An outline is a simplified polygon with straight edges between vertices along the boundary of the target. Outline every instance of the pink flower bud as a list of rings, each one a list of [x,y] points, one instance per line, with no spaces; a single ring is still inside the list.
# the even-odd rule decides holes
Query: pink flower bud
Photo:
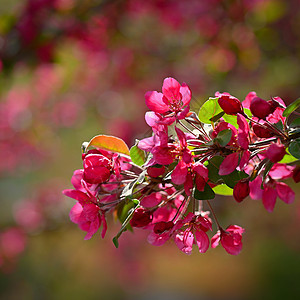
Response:
[[[266,101],[258,97],[254,97],[251,102],[250,104],[250,108],[252,115],[260,119],[265,119],[271,112],[272,114],[272,106]]]
[[[156,223],[153,230],[155,234],[161,234],[166,231],[170,230],[174,225],[175,224],[171,221],[166,222],[162,221],[157,223]]]
[[[274,163],[278,162],[283,159],[283,158],[286,153],[285,148],[283,145],[279,145],[274,143],[272,144],[271,144],[265,153],[267,158]]]
[[[164,174],[165,172],[165,166],[161,166],[159,167],[149,167],[147,168],[147,172],[150,177],[156,178]]]
[[[218,102],[220,106],[224,111],[226,114],[233,115],[237,115],[237,113],[239,113],[243,114],[243,110],[241,102],[236,98],[230,95],[224,94],[225,93],[221,94],[218,100]]]
[[[130,221],[131,226],[134,227],[143,227],[147,225],[151,222],[152,218],[152,214],[150,213],[151,212],[142,208],[138,208],[134,213],[132,218]]]
[[[253,127],[252,126],[254,132],[257,137],[264,138],[268,138],[273,136],[272,131],[268,129],[263,126],[256,124],[254,124]]]
[[[111,172],[111,163],[109,159],[104,156],[100,154],[89,154],[84,158],[83,165],[84,169],[83,178],[86,182],[93,184],[103,183],[104,182],[109,179]]]
[[[249,194],[250,193],[249,182],[248,180],[241,180],[237,182],[237,183],[234,187],[233,191],[233,195],[234,197],[237,202],[242,202]]]

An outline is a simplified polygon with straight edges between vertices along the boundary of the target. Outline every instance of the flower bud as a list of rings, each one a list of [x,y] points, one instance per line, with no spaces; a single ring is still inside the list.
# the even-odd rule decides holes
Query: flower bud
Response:
[[[236,98],[230,95],[224,94],[220,94],[218,101],[219,104],[226,114],[233,115],[237,115],[237,113],[239,113],[243,114],[243,110],[241,102]]]
[[[234,187],[233,191],[233,195],[236,201],[240,203],[241,202],[249,195],[250,191],[249,185],[249,181],[247,180],[241,180],[237,182],[237,183]]]
[[[151,212],[142,208],[138,208],[134,213],[132,218],[130,221],[130,225],[133,227],[143,227],[147,225],[151,222],[152,218],[152,216]]]
[[[274,143],[272,144],[271,144],[265,153],[267,158],[274,163],[278,162],[283,159],[283,158],[286,153],[285,148],[283,145],[279,145]]]
[[[166,231],[170,230],[174,225],[175,224],[171,221],[166,222],[162,221],[157,223],[156,223],[153,230],[155,234],[161,234]]]
[[[109,159],[104,156],[100,154],[90,154],[85,156],[83,163],[84,171],[83,175],[83,179],[87,182],[91,184],[97,184],[102,183],[109,179],[111,172],[111,163]]]
[[[250,105],[250,110],[253,115],[254,116],[260,119],[265,119],[271,112],[272,114],[272,106],[266,101],[258,97],[254,97],[251,102]]]
[[[254,123],[253,127],[252,127],[254,132],[257,137],[264,138],[268,138],[273,136],[274,134],[273,135],[272,131],[265,127],[261,125],[255,124]]]

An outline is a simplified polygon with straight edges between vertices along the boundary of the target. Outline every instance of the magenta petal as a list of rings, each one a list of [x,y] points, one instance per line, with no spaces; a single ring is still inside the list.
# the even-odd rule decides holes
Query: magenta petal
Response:
[[[205,167],[202,163],[198,162],[197,161],[194,165],[194,171],[199,175],[205,179],[207,182],[208,178],[208,171],[207,167]]]
[[[177,118],[177,119],[181,120],[185,118],[188,113],[190,109],[190,108],[189,104],[188,106],[185,106],[183,110],[179,112],[178,111]]]
[[[80,223],[81,219],[82,211],[83,211],[83,207],[80,205],[82,204],[76,203],[72,208],[70,211],[69,216],[71,221],[76,224]]]
[[[247,151],[243,151],[243,152],[239,165],[240,170],[244,170],[243,169],[248,163],[250,156],[250,151],[246,150]]]
[[[181,160],[180,160],[177,165],[174,169],[171,175],[172,182],[175,184],[180,185],[184,183],[185,182],[188,171],[187,165]]]
[[[145,95],[145,101],[148,108],[154,112],[159,113],[164,113],[168,111],[169,109],[168,105],[165,104],[162,99],[163,98],[163,94],[156,91],[148,91]]]
[[[180,88],[180,93],[182,96],[182,98],[183,106],[188,105],[189,105],[189,104],[191,100],[192,94],[190,89],[184,82]]]
[[[164,80],[162,90],[164,96],[169,100],[180,100],[181,96],[179,91],[181,86],[176,79],[169,77],[165,79]]]
[[[249,194],[252,199],[255,200],[259,200],[261,199],[263,194],[263,190],[261,188],[262,180],[260,176],[257,176],[251,183],[251,181],[249,182],[250,194]]]
[[[187,145],[185,133],[181,130],[175,126],[175,130],[177,134],[179,141],[181,145],[181,146],[186,147]]]
[[[276,186],[276,190],[279,198],[283,201],[288,204],[290,204],[294,201],[295,197],[295,192],[286,184],[282,182],[278,182]]]
[[[188,230],[185,230],[183,234],[177,234],[174,239],[175,242],[179,249],[186,254],[191,254],[194,240],[194,236],[193,236],[192,232],[187,229]]]
[[[221,233],[219,229],[216,234],[211,238],[211,246],[212,248],[216,248],[219,244],[221,236]]]
[[[145,138],[139,141],[138,145],[138,149],[139,147],[140,149],[145,151],[150,152],[155,145],[154,138],[152,135],[151,137]]]
[[[208,250],[209,246],[209,239],[207,235],[204,231],[200,230],[195,232],[196,242],[198,246],[199,250],[200,253],[204,253]]]
[[[150,208],[155,206],[159,204],[163,199],[163,195],[160,193],[156,193],[154,192],[147,196],[146,196],[142,199],[140,204],[144,207],[146,208]]]
[[[89,203],[83,206],[83,212],[85,217],[87,221],[91,221],[91,222],[97,219],[98,219],[99,215],[99,207],[94,204],[90,203]]]
[[[238,165],[239,161],[239,154],[236,152],[234,152],[226,157],[222,163],[221,163],[219,171],[219,175],[224,176],[222,175],[227,175],[231,173],[235,170]]]
[[[293,166],[289,166],[285,164],[275,163],[277,164],[274,164],[269,173],[272,179],[283,179],[287,178],[292,177],[293,173]]]
[[[74,199],[82,203],[86,202],[90,199],[88,195],[80,191],[76,190],[66,189],[65,191],[64,189],[62,193],[66,196]]]
[[[276,190],[270,187],[266,186],[265,185],[265,189],[264,189],[262,198],[263,204],[265,208],[268,212],[272,212],[274,209],[275,204],[276,202],[277,194]]]
[[[161,119],[155,112],[151,111],[145,113],[145,120],[148,125],[155,129],[158,129],[156,128],[160,125],[158,123]]]
[[[80,170],[75,170],[71,179],[71,182],[76,190],[80,190],[83,191],[83,188],[81,184],[81,180],[83,179],[83,174],[84,170],[82,169],[78,169]]]
[[[99,216],[97,219],[90,223],[90,226],[88,231],[87,232],[86,237],[85,235],[84,240],[86,240],[91,239],[91,238],[98,230],[101,224],[100,225],[100,221]]]

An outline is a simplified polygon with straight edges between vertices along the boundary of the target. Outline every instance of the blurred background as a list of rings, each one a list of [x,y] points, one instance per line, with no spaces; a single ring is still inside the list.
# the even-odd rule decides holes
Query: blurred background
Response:
[[[279,96],[288,104],[300,97],[300,0],[187,0],[147,0],[0,0],[0,270],[0,299],[7,299],[224,299],[295,299],[299,293],[300,257],[299,220],[300,216],[299,189],[292,181],[286,181],[296,190],[296,201],[289,206],[278,199],[274,212],[270,215],[259,201],[246,200],[239,205],[229,197],[217,197],[213,203],[224,225],[237,224],[245,228],[243,252],[237,257],[230,256],[220,247],[205,254],[193,253],[191,257],[181,253],[173,243],[158,247],[147,245],[145,232],[125,233],[120,240],[120,248],[115,250],[111,240],[120,226],[109,219],[109,233],[104,241],[98,233],[89,241],[83,241],[85,233],[69,220],[68,214],[75,201],[60,194],[63,189],[72,188],[70,180],[74,170],[82,167],[80,145],[98,134],[111,134],[122,138],[131,146],[136,138],[146,137],[149,132],[144,120],[145,110],[144,93],[149,90],[160,90],[164,78],[170,76],[189,85],[193,93],[192,108],[197,112],[200,105],[217,91],[227,91],[241,100],[251,91],[255,90],[261,98],[268,99],[272,96]]]

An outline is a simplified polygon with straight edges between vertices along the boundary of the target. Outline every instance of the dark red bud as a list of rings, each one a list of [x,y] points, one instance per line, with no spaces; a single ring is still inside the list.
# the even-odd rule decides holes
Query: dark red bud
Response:
[[[274,163],[278,162],[283,159],[284,155],[286,154],[285,147],[282,145],[274,144],[274,143],[270,145],[265,154],[268,159]]]
[[[263,126],[262,125],[254,124],[253,127],[252,126],[254,132],[257,137],[264,138],[268,138],[273,136],[274,135],[271,130],[270,130]]]
[[[171,221],[166,222],[162,221],[157,223],[156,223],[153,230],[155,234],[161,234],[166,231],[171,229],[174,225],[175,224]]]
[[[249,194],[250,193],[249,182],[248,180],[241,180],[237,182],[238,183],[234,186],[233,193],[234,199],[238,202],[242,202]]]
[[[243,108],[241,102],[236,98],[230,95],[222,94],[221,94],[218,100],[218,102],[220,106],[226,114],[233,115],[237,115],[237,113],[239,113],[243,114]]]
[[[300,165],[298,165],[293,171],[293,179],[295,182],[296,183],[300,182]]]
[[[161,166],[159,167],[148,167],[147,170],[148,175],[154,178],[158,177],[164,174],[165,172],[165,166]]]
[[[254,97],[251,101],[250,106],[251,113],[256,117],[260,119],[265,119],[271,112],[272,114],[272,106],[266,101],[258,97]]]
[[[151,222],[152,218],[152,216],[151,212],[146,210],[142,208],[138,208],[134,213],[132,218],[130,221],[131,226],[134,227],[143,227],[147,225]]]

